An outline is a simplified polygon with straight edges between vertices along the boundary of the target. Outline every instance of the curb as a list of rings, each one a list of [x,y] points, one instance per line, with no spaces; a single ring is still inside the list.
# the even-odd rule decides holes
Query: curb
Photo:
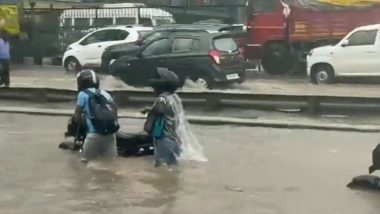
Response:
[[[260,127],[276,128],[297,129],[325,130],[328,131],[342,131],[365,132],[380,132],[380,126],[368,125],[352,125],[346,124],[324,123],[318,123],[316,122],[312,123],[297,121],[270,120],[260,119],[245,119],[241,118],[221,117],[217,117],[199,116],[189,115],[187,118],[190,123],[202,125],[233,125],[237,126]],[[60,116],[70,116],[73,114],[73,110],[56,109],[34,108],[6,107],[0,107],[0,113],[26,114],[33,115]],[[125,112],[121,112],[119,115],[120,118],[139,119],[144,119],[147,118],[139,113]]]

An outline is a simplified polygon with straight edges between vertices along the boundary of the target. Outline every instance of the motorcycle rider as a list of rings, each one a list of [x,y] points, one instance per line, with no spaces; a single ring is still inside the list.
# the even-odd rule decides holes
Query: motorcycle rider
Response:
[[[158,167],[163,163],[170,165],[177,165],[181,149],[180,147],[181,143],[176,131],[179,123],[178,112],[176,109],[176,101],[180,100],[178,96],[175,92],[179,85],[179,80],[176,74],[166,69],[157,69],[157,78],[149,80],[151,86],[154,90],[154,92],[157,96],[152,107],[142,111],[142,113],[149,113],[144,128],[154,139],[154,152],[155,166]]]
[[[75,121],[79,124],[85,124],[86,130],[86,137],[83,145],[82,158],[81,160],[85,162],[99,157],[100,156],[108,158],[112,158],[117,157],[116,137],[115,134],[118,128],[112,129],[112,132],[105,132],[99,129],[98,120],[94,120],[96,109],[94,110],[93,100],[106,98],[103,100],[111,107],[107,108],[114,113],[117,119],[117,109],[110,94],[103,90],[99,89],[99,79],[93,70],[83,70],[77,74],[77,85],[78,89],[77,104],[75,112]],[[93,99],[94,95],[99,97],[97,99]]]

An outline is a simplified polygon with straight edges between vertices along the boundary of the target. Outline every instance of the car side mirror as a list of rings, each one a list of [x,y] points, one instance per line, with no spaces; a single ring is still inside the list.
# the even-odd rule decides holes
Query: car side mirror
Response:
[[[84,40],[79,43],[79,44],[83,46],[86,46],[87,44],[87,40]]]
[[[142,52],[141,52],[137,54],[138,59],[139,58],[143,58],[143,56]]]
[[[343,40],[341,43],[341,47],[345,47],[349,45],[349,41],[347,40]]]

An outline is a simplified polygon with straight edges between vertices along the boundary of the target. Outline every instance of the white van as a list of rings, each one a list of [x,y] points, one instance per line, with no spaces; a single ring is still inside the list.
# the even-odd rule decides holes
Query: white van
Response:
[[[156,8],[146,8],[142,7],[136,8],[121,8],[115,7],[113,8],[87,9],[72,9],[64,10],[60,17],[60,27],[85,27],[92,28],[109,26],[114,25],[139,25],[147,27],[151,27],[160,25],[165,24],[170,24],[175,23],[175,21],[172,14],[164,10]]]

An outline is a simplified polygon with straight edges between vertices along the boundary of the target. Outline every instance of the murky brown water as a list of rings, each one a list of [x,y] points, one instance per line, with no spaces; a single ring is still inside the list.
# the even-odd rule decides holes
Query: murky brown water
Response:
[[[94,163],[87,166],[79,162],[77,154],[58,150],[57,145],[62,139],[62,133],[66,124],[66,118],[0,114],[0,214],[49,213],[72,213],[76,214],[95,213],[115,213],[202,214],[246,214],[292,214],[296,213],[319,214],[323,213],[340,214],[377,214],[380,209],[380,194],[350,190],[344,187],[353,176],[366,173],[370,160],[370,152],[378,141],[380,135],[342,132],[331,132],[221,126],[195,126],[196,133],[204,145],[209,162],[205,163],[185,163],[178,171],[170,172],[164,168],[154,170],[151,157],[119,159],[114,163]],[[125,129],[137,129],[143,121],[122,121]]]

